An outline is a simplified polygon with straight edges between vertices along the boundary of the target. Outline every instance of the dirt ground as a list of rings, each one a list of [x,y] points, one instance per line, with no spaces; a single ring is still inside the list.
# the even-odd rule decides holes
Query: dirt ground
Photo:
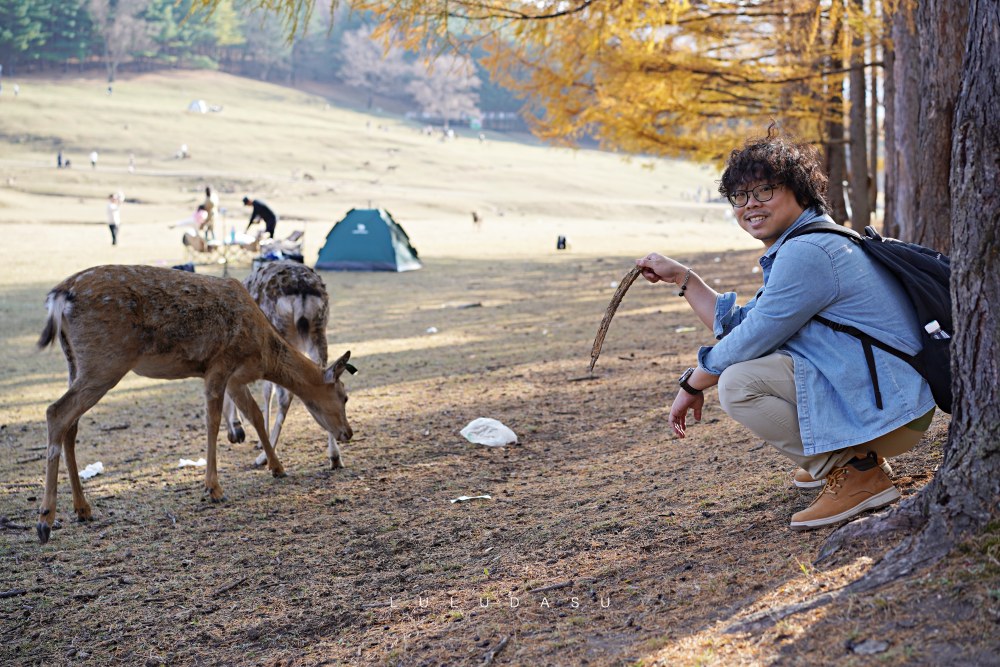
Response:
[[[702,421],[685,440],[672,439],[663,422],[677,376],[708,337],[669,289],[637,282],[625,297],[592,378],[587,375],[590,346],[615,282],[628,268],[629,258],[579,259],[569,255],[524,262],[437,261],[416,272],[396,275],[324,274],[332,295],[331,355],[366,340],[380,352],[355,354],[360,373],[348,380],[354,440],[343,447],[346,470],[327,470],[324,437],[299,404],[294,407],[279,450],[290,476],[277,481],[252,465],[256,452],[251,443],[221,447],[221,480],[229,501],[213,505],[202,496],[200,468],[177,468],[177,459],[203,456],[203,411],[198,382],[137,382],[131,389],[114,391],[81,422],[80,466],[100,459],[106,471],[84,483],[97,520],[75,523],[64,473],[60,485],[60,529],[41,547],[32,529],[41,492],[44,416],[3,426],[0,513],[7,517],[0,539],[0,662],[7,664],[261,664],[523,665],[710,664],[998,664],[997,563],[976,543],[912,581],[784,620],[760,634],[727,634],[726,628],[742,617],[834,589],[865,571],[880,553],[855,553],[830,566],[812,564],[829,530],[800,534],[787,530],[788,517],[811,500],[790,485],[790,466],[722,413],[712,395]],[[947,423],[939,418],[919,449],[894,461],[897,482],[908,497],[929,481],[939,460]],[[740,251],[717,263],[713,254],[685,256],[706,277],[747,293],[755,283],[753,251]],[[518,433],[519,444],[493,449],[468,443],[457,432],[480,415],[497,418]],[[492,498],[453,503],[452,498],[480,495]],[[59,367],[57,354],[46,356],[46,366]]]
[[[93,81],[26,82],[0,127],[0,226],[6,237],[0,281],[0,665],[1000,665],[1000,544],[995,529],[907,581],[784,618],[759,631],[733,633],[732,626],[754,614],[830,593],[865,573],[893,544],[839,553],[831,562],[814,562],[831,529],[801,534],[788,530],[789,517],[813,498],[791,486],[791,465],[722,413],[711,390],[703,421],[675,440],[665,422],[677,378],[711,337],[670,288],[636,282],[615,317],[593,376],[587,374],[591,344],[615,285],[641,254],[659,248],[690,264],[715,288],[749,294],[759,285],[755,249],[726,218],[725,205],[694,201],[713,177],[688,165],[664,161],[653,170],[607,155],[526,148],[498,140],[443,143],[397,125],[366,134],[366,121],[276,87],[211,74],[143,77],[117,85],[113,101]],[[79,466],[102,462],[105,471],[83,483],[96,520],[76,523],[63,461],[56,529],[43,547],[33,529],[43,489],[46,407],[65,390],[65,365],[59,351],[35,352],[47,289],[84,266],[115,262],[171,265],[184,259],[172,221],[188,214],[207,182],[218,185],[235,222],[245,224],[238,197],[261,192],[283,211],[281,234],[304,228],[310,262],[330,225],[352,205],[386,205],[406,227],[426,262],[422,270],[401,274],[323,273],[331,297],[330,354],[350,350],[360,373],[347,379],[353,440],[342,447],[346,469],[328,470],[325,434],[295,402],[278,450],[289,476],[277,480],[254,466],[255,442],[220,446],[220,480],[229,500],[215,505],[202,496],[203,469],[177,465],[206,454],[201,381],[162,382],[129,376],[80,421]],[[891,462],[905,498],[920,492],[941,461],[948,420],[940,415],[918,449]],[[495,449],[469,443],[458,432],[475,417],[495,417],[518,433],[519,443]],[[103,218],[103,198],[121,186],[127,194],[121,245],[111,248]],[[100,145],[102,168],[53,169],[54,145],[74,146],[74,160]],[[192,95],[226,103],[219,118],[179,117]],[[192,160],[174,160],[169,153],[181,140],[192,145]],[[255,131],[274,145],[245,145],[230,140]],[[482,229],[472,229],[470,209],[486,213]],[[562,233],[572,241],[565,253],[553,247]],[[136,151],[137,173],[124,171],[131,150]],[[229,272],[241,279],[250,268],[243,263]]]

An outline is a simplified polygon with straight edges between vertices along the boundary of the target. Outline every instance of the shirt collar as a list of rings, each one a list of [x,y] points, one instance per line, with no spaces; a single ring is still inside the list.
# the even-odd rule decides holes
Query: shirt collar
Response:
[[[804,210],[796,220],[780,235],[778,239],[764,254],[761,259],[768,258],[773,259],[789,234],[794,230],[812,222],[821,221],[826,221],[832,223],[833,219],[828,215],[813,207]]]

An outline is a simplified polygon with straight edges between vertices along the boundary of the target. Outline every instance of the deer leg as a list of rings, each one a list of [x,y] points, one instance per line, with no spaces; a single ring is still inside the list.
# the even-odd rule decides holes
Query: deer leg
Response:
[[[271,429],[271,420],[270,416],[272,395],[275,384],[265,380],[262,383],[263,409],[263,414],[265,426],[270,434]],[[256,465],[263,465],[266,461],[266,455],[261,454],[257,458]],[[272,446],[275,444],[272,439]]]
[[[340,450],[336,439],[332,434],[328,434],[328,455],[331,465],[331,469],[345,468],[342,459]]]
[[[228,389],[230,395],[242,413],[250,419],[252,425],[257,433],[264,451],[268,467],[274,477],[284,477],[286,474],[269,440],[263,415],[251,396],[250,392],[245,385],[230,385]]]
[[[75,443],[76,428],[79,418],[94,405],[123,377],[123,373],[112,379],[106,378],[100,383],[74,383],[62,397],[48,407],[46,414],[48,437],[45,489],[36,529],[40,542],[44,544],[48,541],[55,520],[59,461],[63,444],[67,442],[71,432]],[[74,504],[79,515],[81,507],[89,509],[80,486],[78,498],[76,485],[79,485],[78,473],[75,468],[75,453],[67,450],[67,462],[73,461],[70,476],[72,485],[75,480],[74,491]]]
[[[227,393],[224,399],[223,408],[223,412],[225,416],[227,425],[227,436],[230,443],[241,443],[245,441],[245,432],[235,405],[231,398]]]
[[[277,408],[274,423],[270,431],[270,440],[272,447],[276,450],[277,444],[281,433],[282,427],[292,401],[293,396],[289,391],[279,385],[274,385],[268,382],[265,386],[270,385],[277,397]],[[263,465],[266,461],[266,455],[262,453],[257,458],[256,465]],[[270,424],[267,417],[267,413],[265,411],[265,424]],[[269,405],[270,401],[266,399],[265,406]]]
[[[75,456],[75,447],[78,428],[78,420],[70,426],[63,441],[63,447],[65,454],[67,470],[72,490],[74,509],[79,521],[83,522],[92,520],[92,510],[84,495],[79,476],[78,468]]]
[[[206,416],[208,441],[207,446],[207,461],[205,477],[205,492],[209,495],[211,502],[221,502],[225,500],[225,495],[218,480],[217,461],[217,441],[225,392],[225,380],[205,377]]]

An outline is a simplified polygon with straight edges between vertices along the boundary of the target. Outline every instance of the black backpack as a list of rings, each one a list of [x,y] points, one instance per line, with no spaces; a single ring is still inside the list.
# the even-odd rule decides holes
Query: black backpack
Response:
[[[908,295],[921,323],[920,335],[923,343],[922,349],[914,356],[906,354],[853,327],[836,323],[815,314],[813,319],[835,330],[852,335],[860,340],[865,354],[878,409],[883,409],[872,348],[877,347],[906,361],[918,371],[929,383],[935,401],[939,408],[950,414],[952,410],[950,343],[954,332],[950,291],[950,258],[943,254],[919,245],[882,237],[870,226],[866,227],[864,236],[848,228],[828,222],[821,221],[808,224],[792,232],[786,239],[812,233],[827,232],[849,237],[859,245],[867,255],[886,267],[897,279]],[[923,326],[937,320],[941,331],[931,335]]]

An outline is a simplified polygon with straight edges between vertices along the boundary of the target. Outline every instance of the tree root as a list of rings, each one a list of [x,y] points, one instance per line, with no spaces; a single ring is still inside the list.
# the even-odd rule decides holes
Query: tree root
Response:
[[[852,550],[862,549],[869,550],[873,547],[892,541],[900,534],[911,535],[922,528],[927,522],[923,504],[912,499],[886,512],[867,516],[844,525],[836,530],[826,539],[814,564],[818,564],[830,558],[848,544]]]
[[[726,633],[759,633],[787,617],[837,602],[847,596],[870,592],[909,576],[932,565],[948,555],[964,536],[974,534],[984,526],[993,513],[982,510],[983,505],[974,503],[974,508],[965,507],[965,512],[958,512],[946,503],[928,504],[925,499],[929,495],[926,491],[888,512],[864,518],[843,526],[831,535],[824,546],[818,561],[829,557],[845,545],[850,545],[852,551],[869,550],[872,545],[894,538],[905,530],[907,536],[878,560],[863,576],[841,588],[797,603],[759,612],[725,628]]]

